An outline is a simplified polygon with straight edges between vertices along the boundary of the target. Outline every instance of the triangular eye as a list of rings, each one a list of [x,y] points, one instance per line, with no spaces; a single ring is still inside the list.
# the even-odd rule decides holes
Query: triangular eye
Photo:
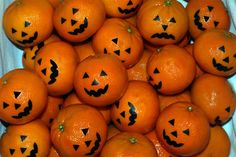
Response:
[[[30,22],[26,21],[25,22],[24,26],[27,27],[31,24]]]
[[[228,107],[224,109],[228,112],[230,112],[230,106],[229,105]]]
[[[236,58],[236,53],[232,56],[235,58]]]
[[[83,76],[83,80],[85,78],[89,78],[89,75],[85,72]]]
[[[66,19],[62,17],[61,20],[61,24],[63,24],[66,20]]]
[[[100,74],[100,76],[107,76],[106,72],[102,70]]]
[[[158,15],[152,20],[156,21],[160,21],[160,17]]]
[[[187,129],[183,131],[184,134],[189,135],[189,129]]]
[[[74,14],[78,12],[80,10],[76,8],[72,8],[72,13]]]
[[[208,7],[209,12],[211,12],[214,8],[215,7],[209,6]]]
[[[173,16],[170,20],[170,22],[175,23],[176,23],[176,21],[174,17]]]
[[[12,33],[16,33],[17,32],[13,27],[12,29]]]

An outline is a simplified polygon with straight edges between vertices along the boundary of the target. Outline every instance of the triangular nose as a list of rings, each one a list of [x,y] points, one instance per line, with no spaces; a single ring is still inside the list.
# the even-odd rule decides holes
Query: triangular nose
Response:
[[[168,26],[166,25],[162,25],[162,27],[164,30],[165,32]]]
[[[224,62],[229,63],[229,57],[227,57],[223,59]]]
[[[127,6],[132,5],[133,5],[132,1],[130,0],[129,1],[127,5]]]
[[[94,79],[92,83],[92,86],[97,85],[100,83],[95,79]]]

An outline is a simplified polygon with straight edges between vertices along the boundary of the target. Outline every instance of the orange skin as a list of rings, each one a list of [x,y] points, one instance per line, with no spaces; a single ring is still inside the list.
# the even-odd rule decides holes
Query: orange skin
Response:
[[[64,101],[63,107],[64,107],[75,104],[83,104],[76,94],[76,93],[73,92],[67,96]],[[104,118],[107,124],[109,124],[111,120],[110,111],[111,107],[109,104],[108,106],[100,107],[96,107],[97,110],[100,111]]]
[[[115,18],[110,18],[105,21],[103,25],[96,33],[93,37],[92,42],[92,46],[95,52],[95,53],[100,54],[111,54],[119,58],[126,68],[130,68],[131,67],[137,63],[141,57],[143,52],[143,42],[142,37],[136,27],[131,24],[123,19]]]
[[[194,44],[193,53],[195,59],[199,66],[205,71],[212,74],[220,76],[229,77],[236,73],[236,55],[235,51],[236,47],[236,35],[230,32],[224,30],[214,29],[215,30],[210,30],[206,31],[199,36],[196,40]]]
[[[125,20],[132,24],[136,27],[136,14],[132,16],[131,17],[125,18]]]
[[[84,41],[93,35],[102,25],[105,19],[105,9],[104,5],[101,0],[88,0],[84,1],[72,0],[66,0],[68,1],[64,1],[57,6],[54,12],[53,19],[53,23],[56,30],[59,35],[65,39],[71,42],[80,42]],[[79,28],[84,27],[84,31]],[[71,23],[71,20],[75,21],[73,22],[75,23]],[[79,29],[79,31],[74,30]],[[96,18],[93,16],[96,15]]]
[[[199,153],[205,149],[209,141],[210,137],[210,126],[206,116],[203,110],[189,102],[179,102],[172,104],[165,108],[160,114],[156,124],[156,129],[157,137],[167,151],[177,156],[190,156]],[[176,142],[175,145],[172,143]]]
[[[176,44],[180,47],[184,47],[190,43],[190,37],[188,33],[177,43]]]
[[[211,134],[209,142],[206,148],[199,154],[193,157],[200,157],[213,156],[211,157],[218,156],[220,154],[221,157],[229,157],[230,155],[230,147],[231,145],[229,137],[225,131],[221,126],[214,126],[216,127],[211,127]]]
[[[146,69],[146,65],[148,61],[148,60],[152,54],[152,52],[148,50],[144,50],[143,54],[139,61],[132,67],[128,69],[127,69],[129,80],[133,80],[148,81],[148,77]]]
[[[0,103],[4,105],[0,109],[0,118],[6,122],[12,124],[23,124],[31,121],[40,115],[46,106],[48,93],[46,86],[39,76],[31,71],[23,69],[15,69],[8,72],[0,78]],[[39,89],[41,90],[34,90]]]
[[[108,126],[108,130],[107,141],[113,137],[114,136],[121,132],[121,131],[112,124],[111,124],[109,125]]]
[[[82,102],[95,106],[106,106],[113,103],[120,98],[124,93],[128,85],[128,77],[127,72],[125,68],[118,58],[109,54],[104,55],[100,55],[90,56],[78,64],[75,72],[74,87],[77,95]],[[102,90],[104,93],[98,92]]]
[[[130,157],[128,156],[137,157],[157,157],[157,155],[155,147],[149,139],[148,141],[148,138],[141,134],[134,132],[121,132],[114,136],[109,140],[106,143],[103,148],[101,152],[100,157]]]
[[[72,104],[82,104],[81,100],[79,99],[75,92],[72,92],[66,96],[63,103],[63,108]]]
[[[77,65],[77,55],[74,49],[73,48],[70,44],[63,41],[60,41],[56,42],[50,43],[44,46],[39,52],[35,59],[35,67],[34,67],[36,72],[44,81],[47,86],[49,93],[50,96],[60,96],[66,94],[72,90],[73,86],[74,72]],[[62,59],[62,58],[66,58],[67,59]]]
[[[155,125],[160,109],[158,96],[156,92],[149,83],[142,81],[129,81],[129,84],[127,89],[124,95],[114,104],[113,105],[111,111],[111,118],[113,123],[119,130],[124,131],[136,132],[144,134],[150,131],[155,128]]]
[[[143,4],[140,8],[137,14],[137,27],[142,35],[144,39],[148,41],[154,45],[159,45],[174,44],[178,42],[184,37],[187,32],[188,28],[188,18],[186,10],[183,5],[179,2],[175,0],[160,0],[158,1],[154,0],[150,0],[143,3]],[[156,34],[157,33],[166,33],[169,35],[171,34],[175,37],[171,38],[163,38],[165,37],[160,38],[152,35]]]
[[[196,74],[195,78],[199,77],[200,76],[205,73],[198,65],[197,63],[196,65]],[[194,44],[189,44],[184,47],[187,51],[188,52],[193,56],[193,50]]]
[[[46,107],[42,113],[39,118],[50,128],[51,125],[53,121],[56,117],[62,107],[63,102],[63,98],[59,97],[56,97],[48,96],[48,99]]]
[[[223,29],[227,31],[229,30],[230,24],[230,18],[226,8],[225,7],[224,3],[220,0],[213,0],[215,1],[209,0],[196,0],[198,1],[191,0],[193,1],[189,1],[186,7],[187,12],[189,19],[189,31],[191,36],[195,39],[201,35],[204,31],[212,29]],[[202,25],[202,29],[199,29],[195,23],[197,12],[198,10],[199,12],[198,14],[199,18],[198,23],[201,23]],[[213,8],[211,9],[210,7],[210,9],[206,6],[209,6]],[[205,15],[205,19],[204,17]]]
[[[52,21],[53,15],[53,8],[50,3],[46,0],[34,1],[36,0],[14,0],[8,7],[4,12],[3,17],[3,28],[5,33],[10,40],[18,47],[24,49],[22,48],[33,46],[47,39],[51,34],[53,30],[53,25]],[[34,37],[34,40],[23,43],[23,40],[28,40],[31,38],[29,37]]]
[[[49,37],[49,38],[44,41],[43,41],[38,44],[37,45],[25,48],[24,47],[24,52],[22,57],[22,61],[24,68],[32,70],[34,70],[34,68],[35,58],[38,52],[42,47],[43,46],[49,43],[56,41],[60,41],[60,38],[57,36],[53,34]]]
[[[79,104],[81,105],[71,105],[67,107],[62,109],[53,123],[51,129],[51,139],[54,146],[58,153],[62,156],[78,157],[79,156],[96,156],[101,150],[105,143],[107,136],[107,125],[102,115],[99,111],[94,108],[87,105]],[[96,143],[99,143],[98,147]]]
[[[62,1],[65,1],[63,0],[48,0],[55,9]]]
[[[174,103],[179,102],[191,102],[191,98],[190,91],[186,90],[178,94],[172,95],[164,95],[160,94],[159,97],[160,103],[160,107],[161,111],[166,107]]]
[[[154,144],[154,145],[156,149],[158,156],[159,157],[177,157],[175,156],[172,154],[171,154],[163,148],[159,141],[157,137],[156,132],[155,130],[152,131],[144,135]]]
[[[141,5],[143,0],[124,0],[120,1],[114,0],[102,0],[105,6],[106,14],[109,18],[110,17],[124,18],[131,17],[133,15],[135,15],[138,10],[139,9]],[[125,13],[124,10],[129,10],[129,11]],[[136,10],[132,11],[131,10],[132,8]],[[122,10],[121,12],[118,10]]]
[[[4,157],[10,157],[10,156],[14,157],[18,157],[33,156],[33,155],[42,157],[46,157],[49,153],[51,145],[50,138],[50,133],[47,127],[42,121],[37,119],[25,124],[21,125],[11,125],[7,128],[5,133],[2,136],[0,140],[0,154]],[[33,154],[36,150],[37,148],[37,153]]]
[[[192,56],[183,48],[179,47],[175,45],[167,45],[159,49],[159,52],[155,52],[150,58],[147,64],[147,72],[149,76],[149,81],[154,87],[157,91],[163,94],[170,95],[179,93],[185,90],[192,82],[195,77],[196,65],[196,64]]]
[[[91,44],[90,40],[89,42],[81,43],[75,45],[74,48],[77,53],[78,57],[79,56],[78,58],[80,58],[80,62],[81,61],[88,57],[88,56],[92,56],[96,54],[95,53],[91,45]]]
[[[50,148],[50,151],[48,157],[60,157],[58,153],[53,146]]]
[[[218,124],[216,125],[221,125],[228,121],[232,116],[234,112],[236,104],[236,98],[235,93],[232,88],[232,87],[226,78],[213,75],[209,74],[204,74],[198,78],[193,84],[191,88],[191,94],[192,102],[196,105],[203,109],[206,114],[210,123],[213,125]]]

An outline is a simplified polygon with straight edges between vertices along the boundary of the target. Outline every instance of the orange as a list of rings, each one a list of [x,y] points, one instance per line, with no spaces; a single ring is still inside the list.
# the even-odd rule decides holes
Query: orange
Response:
[[[76,93],[81,101],[88,104],[95,106],[105,106],[109,105],[113,103],[120,98],[124,93],[128,85],[128,77],[127,72],[125,68],[118,58],[113,55],[109,54],[102,55],[98,55],[90,56],[85,59],[79,63],[76,69],[74,79],[74,86]]]
[[[86,40],[94,34],[102,25],[105,19],[105,9],[104,5],[101,0],[87,0],[83,1],[73,0],[65,0],[56,6],[53,16],[53,24],[55,28],[57,33],[62,37],[68,41],[73,42],[81,42]]]
[[[119,130],[123,131],[136,132],[144,134],[150,131],[155,128],[157,118],[159,114],[160,109],[158,95],[156,92],[149,83],[142,81],[129,81],[129,84],[127,89],[123,96],[116,102],[113,105],[111,111],[111,118],[113,123]]]
[[[29,157],[35,156],[46,157],[49,153],[51,145],[50,138],[50,133],[46,125],[40,120],[35,120],[28,123],[20,125],[14,125],[8,126],[5,133],[2,136],[0,140],[0,154],[4,157],[9,157],[13,156],[18,157],[22,157],[31,156]]]
[[[157,137],[163,146],[168,152],[172,153],[177,156],[191,156],[199,153],[205,149],[209,141],[210,137],[210,126],[206,116],[203,110],[197,106],[193,105],[192,103],[186,102],[179,102],[172,104],[165,108],[160,114],[157,121],[156,125],[156,129]]]
[[[48,93],[46,85],[40,77],[31,71],[23,69],[15,69],[10,71],[3,75],[0,79],[0,103],[2,106],[0,109],[0,119],[8,123],[13,124],[23,124],[31,121],[37,118],[42,112],[46,106]]]
[[[203,74],[192,84],[191,91],[191,98],[193,103],[201,108],[206,114],[210,123],[213,125],[217,124],[218,125],[224,124],[225,123],[231,118],[235,110],[236,102],[236,97],[235,93],[232,88],[232,87],[226,78],[213,75],[209,74]]]
[[[99,111],[94,108],[87,105],[79,104],[81,105],[71,105],[67,107],[62,109],[53,123],[51,129],[51,139],[54,146],[60,156],[78,157],[79,156],[96,156],[101,150],[105,143],[107,136],[107,126],[105,121],[102,115]]]
[[[179,47],[175,45],[167,45],[161,48],[160,48],[158,52],[154,52],[153,54],[150,58],[147,64],[147,72],[149,76],[149,81],[157,91],[163,94],[167,95],[176,94],[181,92],[185,90],[192,82],[195,77],[196,65],[196,64],[192,56],[183,48]]]
[[[77,53],[78,57],[80,60],[81,61],[88,57],[88,56],[92,56],[96,54],[95,53],[93,49],[90,40],[89,42],[85,42],[76,44],[74,47],[74,48]]]
[[[47,39],[51,34],[53,30],[53,22],[52,24],[53,16],[53,8],[49,2],[48,0],[41,0],[37,1],[33,0],[15,0],[10,4],[4,12],[3,15],[3,27],[4,31],[8,38],[9,39],[16,45],[22,48],[27,47],[33,46]]]
[[[47,86],[48,90],[50,96],[61,96],[70,92],[73,88],[74,72],[76,68],[77,64],[77,55],[73,47],[69,43],[62,41],[56,41],[58,42],[53,42],[46,45],[42,48],[40,50],[37,55],[35,59],[35,71],[44,81]]]

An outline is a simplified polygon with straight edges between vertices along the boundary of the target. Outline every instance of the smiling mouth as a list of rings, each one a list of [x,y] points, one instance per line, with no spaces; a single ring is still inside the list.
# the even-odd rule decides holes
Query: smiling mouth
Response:
[[[168,144],[175,147],[180,147],[184,145],[183,143],[178,143],[175,141],[171,140],[169,136],[167,134],[166,136],[165,128],[163,131],[163,137]]]
[[[79,26],[79,27],[74,29],[74,31],[68,32],[69,34],[74,35],[78,35],[79,33],[83,33],[88,26],[88,20],[85,16],[84,21],[84,23]]]
[[[96,91],[95,90],[91,90],[89,91],[88,89],[84,88],[84,91],[90,96],[98,97],[106,93],[109,87],[108,83],[103,89],[101,88]]]
[[[219,63],[217,63],[215,58],[213,58],[212,61],[213,66],[219,71],[224,71],[225,72],[229,71],[233,69],[233,67],[229,67],[229,68]]]
[[[129,9],[123,9],[119,7],[118,6],[118,11],[122,14],[129,14],[134,12],[138,9],[139,5],[139,3],[136,7]]]
[[[37,38],[38,36],[38,32],[35,32],[33,36],[26,40],[26,39],[22,41],[17,40],[18,43],[25,45],[26,44],[30,44],[34,42]]]
[[[19,113],[18,115],[13,115],[12,118],[16,119],[20,119],[24,117],[29,115],[31,110],[32,110],[32,102],[30,99],[28,102],[28,106],[24,108],[24,111]]]

